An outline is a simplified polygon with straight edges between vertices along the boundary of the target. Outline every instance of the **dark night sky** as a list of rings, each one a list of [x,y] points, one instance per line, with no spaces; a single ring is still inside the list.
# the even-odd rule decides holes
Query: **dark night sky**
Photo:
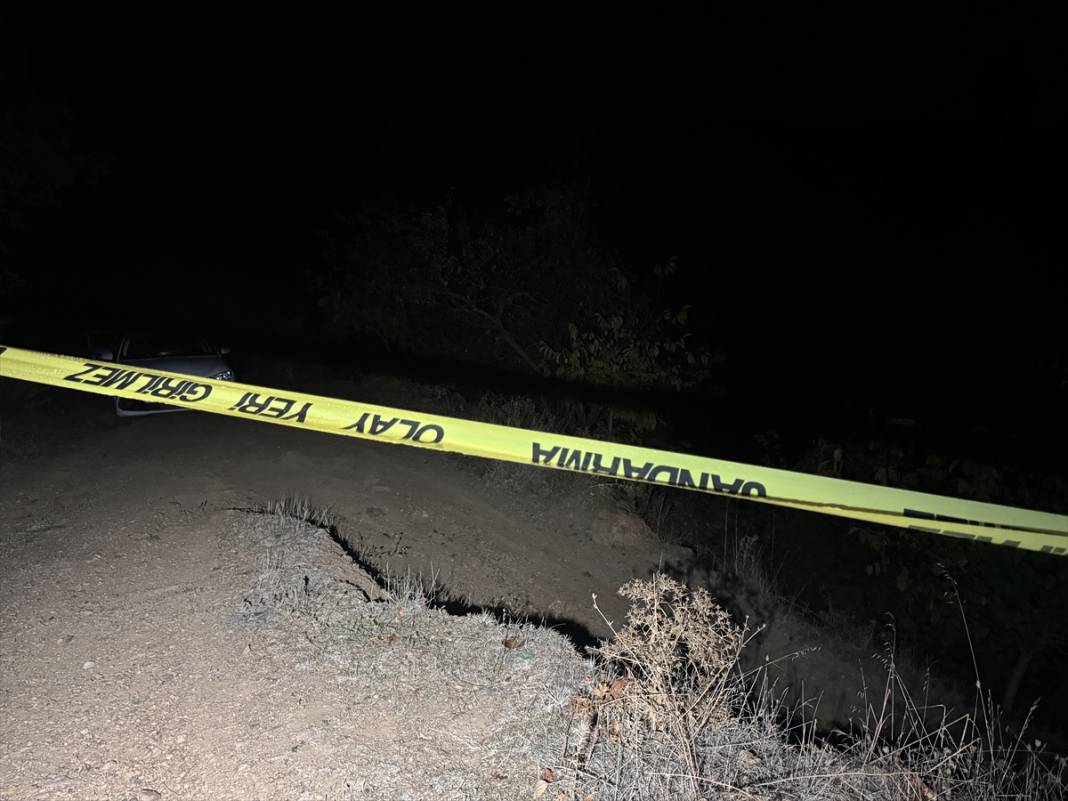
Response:
[[[26,69],[22,87],[70,103],[77,149],[104,151],[113,160],[109,175],[91,189],[77,188],[42,222],[23,258],[57,277],[56,307],[125,309],[149,295],[160,313],[172,313],[183,287],[204,285],[254,314],[260,300],[286,294],[309,258],[311,234],[322,221],[367,199],[437,199],[450,187],[476,202],[493,202],[531,180],[578,171],[590,175],[601,199],[600,224],[606,238],[636,264],[679,257],[685,291],[708,341],[727,344],[754,407],[770,410],[801,393],[816,407],[855,396],[861,406],[874,395],[903,415],[916,409],[1023,409],[1039,394],[1047,416],[1061,399],[1034,363],[1062,337],[1064,247],[1058,224],[1064,217],[1063,104],[1057,101],[1053,50],[1042,45],[1040,19],[1006,29],[995,15],[971,19],[839,20],[848,37],[815,21],[757,20],[762,48],[731,47],[719,21],[673,20],[626,30],[597,22],[550,29],[535,20],[482,35],[418,34],[387,24],[393,35],[356,18],[321,26],[247,20],[102,21],[58,35],[39,21],[11,27],[8,52]]]

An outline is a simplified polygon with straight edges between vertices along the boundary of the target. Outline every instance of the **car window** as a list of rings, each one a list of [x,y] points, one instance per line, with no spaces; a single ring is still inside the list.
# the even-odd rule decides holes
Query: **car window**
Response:
[[[133,336],[124,341],[120,357],[132,359],[165,357],[170,356],[205,356],[218,355],[219,350],[203,340],[186,340],[152,336]]]

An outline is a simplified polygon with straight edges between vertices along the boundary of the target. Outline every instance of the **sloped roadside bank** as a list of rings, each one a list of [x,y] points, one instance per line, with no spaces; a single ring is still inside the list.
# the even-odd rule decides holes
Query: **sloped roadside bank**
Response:
[[[666,576],[630,583],[625,591],[633,609],[597,668],[553,629],[480,615],[458,617],[432,607],[412,582],[387,590],[374,583],[305,507],[284,502],[261,512],[200,508],[158,514],[155,525],[76,537],[60,528],[5,538],[2,634],[8,644],[0,673],[4,718],[0,799],[195,799],[199,798],[406,799],[771,799],[993,797],[1019,787],[1032,799],[1058,798],[1060,777],[1036,771],[1020,777],[985,764],[975,739],[956,744],[935,732],[931,744],[857,741],[843,751],[803,736],[790,745],[777,719],[774,695],[758,683],[740,681],[733,664],[745,636],[704,592],[691,593]]]
[[[486,615],[458,618],[428,607],[416,594],[391,601],[321,529],[291,517],[208,511],[184,516],[146,534],[142,546],[120,554],[91,535],[59,545],[63,555],[48,565],[29,553],[40,541],[4,544],[8,558],[24,565],[4,581],[3,756],[0,760],[0,798],[152,798],[149,789],[169,798],[424,798],[515,797],[531,788],[538,769],[533,733],[553,726],[589,667],[566,639],[551,630],[525,625],[504,626]]]
[[[658,565],[671,563],[651,532],[623,510],[610,507],[612,485],[597,482],[539,485],[520,470],[493,472],[494,463],[472,462],[381,445],[355,448],[344,441],[205,415],[170,415],[112,429],[83,410],[78,394],[56,392],[40,396],[35,419],[43,436],[21,440],[37,447],[28,458],[10,456],[9,420],[5,417],[0,502],[0,590],[4,595],[4,641],[17,644],[0,657],[25,659],[6,676],[18,679],[61,667],[80,682],[83,669],[106,678],[90,644],[99,640],[106,652],[124,626],[140,625],[144,638],[119,652],[137,655],[134,677],[166,664],[164,688],[186,676],[178,698],[206,698],[198,677],[215,675],[194,658],[208,635],[188,625],[153,626],[142,612],[183,599],[190,615],[211,606],[219,570],[200,580],[201,564],[215,565],[213,551],[197,548],[210,533],[195,533],[205,514],[253,508],[284,494],[308,494],[336,508],[342,535],[361,556],[381,569],[435,575],[471,604],[583,617],[591,628],[599,620],[589,601],[593,591],[608,620],[620,625],[627,605],[614,592],[627,578],[648,576]],[[673,769],[662,757],[676,748],[636,723],[627,737],[614,736],[610,717],[603,728],[592,724],[583,744],[593,744],[589,756],[573,754],[573,717],[562,733],[568,741],[548,750],[562,779],[567,761],[577,759],[598,797],[656,796],[649,783],[672,773],[682,789],[665,797],[686,797],[688,764]],[[760,736],[766,753],[737,757],[735,768],[715,761],[711,780],[758,795],[756,767],[765,781],[797,782],[796,775],[771,756],[784,753],[779,730],[772,719]],[[251,692],[237,687],[210,702],[239,718],[242,706],[262,695],[282,710],[287,699],[276,695],[286,670],[265,671],[266,679]],[[118,719],[133,746],[140,747],[138,710],[156,691],[152,685],[138,694],[113,699],[102,730]],[[737,742],[756,741],[749,719],[729,717],[722,722],[743,721],[733,730],[721,725],[704,734],[706,752],[729,756]],[[773,783],[764,789],[809,798],[828,773],[841,770],[835,750],[790,752],[818,760],[825,770],[791,757],[790,765],[810,765],[809,796]],[[82,702],[68,690],[82,684],[61,682],[35,697],[53,713]],[[867,768],[853,771],[866,782],[873,757],[882,771],[900,779],[900,767],[879,750],[861,755]],[[623,706],[628,699],[613,696],[610,682],[599,697],[588,687],[588,700]],[[63,733],[71,749],[99,729],[84,726]],[[650,743],[657,762],[641,762],[635,742]],[[253,559],[242,568],[246,579],[261,575],[264,565]],[[813,645],[804,635],[772,658]],[[214,663],[243,670],[224,650]],[[834,637],[822,641],[824,656],[837,657]],[[68,628],[50,644],[47,623]],[[717,599],[733,589],[709,578]],[[69,647],[75,661],[47,662]],[[49,775],[59,788],[71,778],[66,771]],[[43,742],[26,732],[31,757]],[[21,600],[20,594],[43,600],[44,610]],[[563,793],[565,786],[554,781],[544,792]],[[959,748],[944,754],[957,769]],[[36,648],[46,661],[28,658]],[[167,754],[160,739],[155,755]]]

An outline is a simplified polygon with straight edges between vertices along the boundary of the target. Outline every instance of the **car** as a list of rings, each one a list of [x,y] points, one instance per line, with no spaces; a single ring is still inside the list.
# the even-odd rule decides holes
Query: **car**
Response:
[[[96,349],[91,355],[95,359],[151,369],[219,380],[236,380],[235,372],[228,356],[230,352],[229,348],[218,346],[201,337],[177,337],[170,335],[136,333],[122,336],[116,349]],[[122,398],[115,398],[115,410],[118,417],[131,417],[170,412],[187,411],[184,407],[162,403],[151,403]]]

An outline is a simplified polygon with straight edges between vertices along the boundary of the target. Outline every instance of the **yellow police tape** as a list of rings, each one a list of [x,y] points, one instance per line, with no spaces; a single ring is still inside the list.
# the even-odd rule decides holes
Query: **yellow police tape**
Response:
[[[0,346],[0,376],[61,387],[211,412],[340,435],[683,488],[898,527],[1068,556],[1068,516],[1046,513],[707,458],[396,409],[238,383]]]

